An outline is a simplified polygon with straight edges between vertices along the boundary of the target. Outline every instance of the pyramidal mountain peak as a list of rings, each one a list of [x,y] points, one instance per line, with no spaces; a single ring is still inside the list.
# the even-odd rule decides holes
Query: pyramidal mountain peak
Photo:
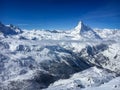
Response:
[[[83,23],[83,21],[79,21],[77,26],[75,27],[75,31],[79,33],[87,31],[91,31],[92,29],[88,26]]]
[[[83,25],[84,25],[82,21],[79,21],[77,26],[75,28],[76,30],[80,30],[82,26]]]
[[[91,28],[85,24],[81,21],[79,21],[78,24],[74,29],[72,33],[75,34],[77,34],[78,36],[78,34],[82,37],[86,38],[90,38],[101,39],[99,35]]]

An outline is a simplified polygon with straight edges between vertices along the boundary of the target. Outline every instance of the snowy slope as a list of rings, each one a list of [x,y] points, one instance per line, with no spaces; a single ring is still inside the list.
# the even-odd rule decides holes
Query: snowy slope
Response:
[[[109,82],[102,85],[98,87],[93,87],[82,89],[85,90],[104,90],[102,89],[107,90],[119,90],[120,88],[120,77],[118,77],[114,79]],[[78,90],[80,89],[76,89],[74,90]]]
[[[91,87],[96,87],[109,81],[115,77],[115,73],[112,73],[107,70],[98,68],[97,67],[94,67],[90,68],[81,72],[74,74],[71,78],[57,81],[52,84],[48,87],[49,88],[44,90],[57,90],[55,89],[59,90],[63,89],[64,90],[71,90],[75,89],[73,90],[78,89],[78,90],[81,89]]]
[[[19,28],[13,25],[12,24],[8,25],[5,26],[4,24],[0,23],[0,33],[6,36],[7,35],[14,35],[22,33],[22,30]]]
[[[118,30],[94,30],[89,27],[82,22],[79,22],[77,26],[73,29],[68,31],[56,30],[57,31],[41,30],[22,30],[19,28],[13,25],[4,25],[0,23],[0,79],[0,89],[3,90],[38,90],[49,87],[48,90],[52,88],[52,90],[55,89],[59,88],[65,90],[68,88],[72,89],[71,87],[68,87],[73,85],[73,89],[75,89],[77,84],[80,84],[78,88],[81,87],[85,89],[87,87],[95,87],[102,86],[103,83],[109,83],[109,81],[116,77],[120,75],[120,41],[119,43],[120,31]],[[61,79],[65,79],[66,80],[61,80]]]

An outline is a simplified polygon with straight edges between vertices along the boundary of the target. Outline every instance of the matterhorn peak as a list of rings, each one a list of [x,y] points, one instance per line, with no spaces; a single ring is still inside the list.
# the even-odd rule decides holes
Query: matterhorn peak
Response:
[[[78,34],[82,37],[87,38],[99,38],[100,40],[100,36],[96,34],[96,33],[93,29],[86,25],[81,21],[79,21],[78,25],[75,27],[72,33],[74,34]]]
[[[82,21],[79,21],[77,26],[75,28],[76,30],[80,30],[83,25],[84,25]]]
[[[76,33],[80,33],[88,31],[91,31],[92,30],[89,26],[85,25],[81,20],[75,28]]]

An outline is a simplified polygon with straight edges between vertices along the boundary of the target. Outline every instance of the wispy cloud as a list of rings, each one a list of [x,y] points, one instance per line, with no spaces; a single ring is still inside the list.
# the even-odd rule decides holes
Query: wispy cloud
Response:
[[[29,24],[16,24],[19,26],[29,26]]]
[[[85,14],[84,15],[82,18],[86,19],[90,19],[103,18],[117,17],[120,17],[120,13],[119,10],[120,10],[117,5],[111,4],[113,3],[109,3],[105,6],[104,6],[92,11]]]

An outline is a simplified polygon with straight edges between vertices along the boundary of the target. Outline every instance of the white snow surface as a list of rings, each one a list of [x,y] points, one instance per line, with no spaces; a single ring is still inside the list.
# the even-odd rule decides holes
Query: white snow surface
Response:
[[[90,68],[81,72],[74,74],[71,78],[57,81],[50,85],[47,90],[57,90],[55,89],[59,90],[63,89],[61,90],[71,90],[76,89],[74,90],[79,89],[77,90],[90,87],[96,87],[107,82],[111,80],[115,77],[115,74],[114,73],[110,73],[106,70],[97,68],[98,67],[94,67]]]
[[[49,30],[22,30],[19,28],[13,25],[7,25],[7,26],[0,23],[0,89],[3,90],[34,90],[32,89],[39,90],[45,88],[48,90],[101,90],[105,89],[106,90],[119,90],[120,88],[120,76],[119,78],[120,72],[120,30],[102,29],[104,30],[93,29],[89,27],[82,22],[79,22],[77,26],[74,29],[66,31],[58,30],[51,31]],[[48,75],[49,79],[48,81],[39,79],[39,77],[42,77],[41,73],[47,75]],[[40,80],[36,80],[36,78],[38,79]]]

